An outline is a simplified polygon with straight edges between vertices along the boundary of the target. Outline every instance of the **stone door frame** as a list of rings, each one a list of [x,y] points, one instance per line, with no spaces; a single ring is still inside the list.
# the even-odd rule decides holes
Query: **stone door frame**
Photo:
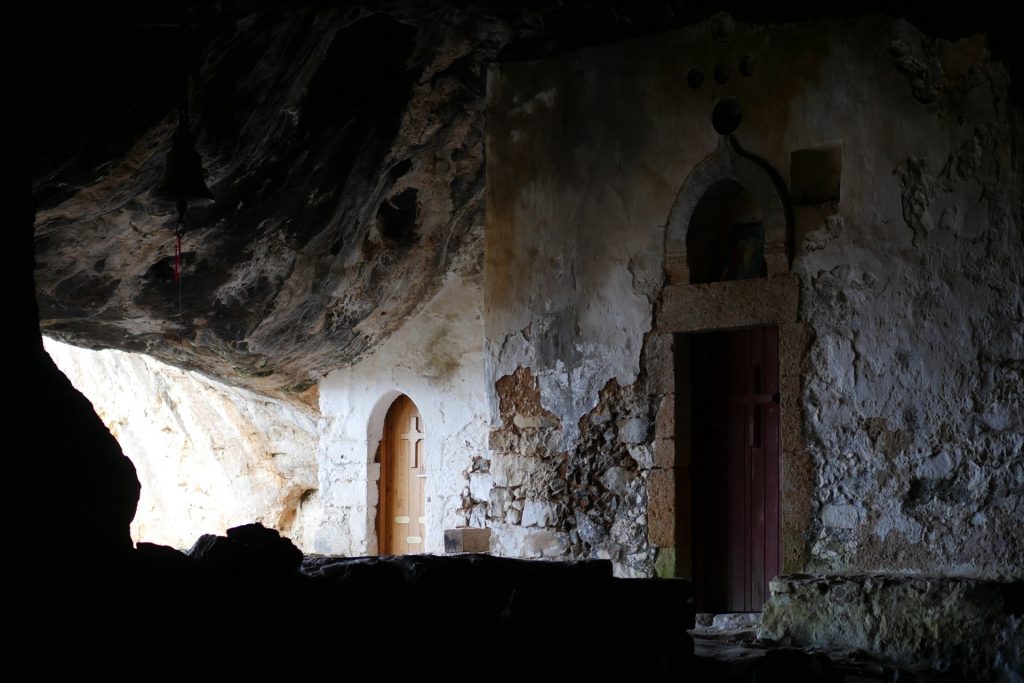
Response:
[[[810,339],[808,326],[799,320],[800,279],[790,271],[789,240],[791,222],[783,184],[765,163],[746,155],[731,138],[723,137],[716,151],[693,168],[683,184],[674,203],[666,229],[665,268],[666,279],[648,341],[647,371],[651,377],[661,377],[658,415],[655,424],[654,467],[648,474],[648,540],[658,549],[657,570],[659,574],[692,578],[691,452],[688,334],[765,326],[779,327],[780,421],[780,496],[782,572],[800,572],[806,563],[813,479],[809,456],[803,438],[802,385]],[[740,184],[759,204],[764,217],[767,278],[690,285],[686,241],[693,213],[702,197],[713,186],[726,179]]]

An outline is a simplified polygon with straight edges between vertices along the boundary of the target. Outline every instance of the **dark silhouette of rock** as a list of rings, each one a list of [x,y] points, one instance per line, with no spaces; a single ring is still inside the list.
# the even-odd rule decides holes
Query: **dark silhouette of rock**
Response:
[[[253,574],[277,574],[284,575],[298,572],[304,556],[289,539],[283,537],[275,530],[264,527],[258,522],[228,529],[226,537],[207,534],[200,537],[188,552],[188,556],[203,563],[209,571],[224,573]]]
[[[19,489],[35,520],[26,527],[26,547],[35,551],[59,547],[62,552],[81,559],[84,564],[122,561],[133,546],[128,527],[135,514],[140,488],[133,464],[123,455],[120,446],[95,413],[89,401],[73,387],[44,351],[39,330],[34,284],[33,227],[34,204],[28,178],[18,178],[12,207],[14,243],[12,269],[17,294],[15,309],[21,316],[8,332],[18,350],[18,371],[28,395],[13,402],[8,424],[16,425],[19,433],[38,440],[28,456],[27,476],[20,480]]]
[[[134,556],[135,574],[136,580],[182,580],[194,577],[202,570],[195,561],[187,555],[172,547],[156,544],[141,542],[137,544]]]

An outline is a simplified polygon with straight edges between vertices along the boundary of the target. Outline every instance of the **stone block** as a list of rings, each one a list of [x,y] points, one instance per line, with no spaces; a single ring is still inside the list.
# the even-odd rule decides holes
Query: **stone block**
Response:
[[[556,421],[549,416],[541,415],[526,415],[517,413],[513,417],[513,424],[520,429],[530,429],[553,428],[558,426]]]
[[[508,507],[511,501],[511,494],[507,488],[493,487],[489,493],[488,516],[494,518],[502,518],[505,514]]]
[[[493,482],[492,477],[489,473],[472,473],[469,478],[471,495],[474,501],[488,501]]]
[[[674,392],[675,381],[674,346],[675,341],[672,333],[658,333],[652,332],[649,336],[645,348],[645,364],[650,377],[649,389],[652,393],[660,395]]]
[[[790,322],[779,326],[780,375],[801,375],[808,371],[807,361],[808,353],[813,337],[813,332],[808,324],[801,322]]]
[[[795,275],[780,275],[766,279],[741,280],[697,285],[671,285],[664,288],[662,297],[663,303],[658,319],[658,332],[697,332],[716,329],[796,322],[799,297],[799,281]]]
[[[670,284],[681,284],[689,282],[689,269],[687,264],[685,251],[680,252],[670,252],[666,253],[665,268]]]
[[[495,452],[506,452],[514,449],[514,439],[506,430],[502,429],[490,431],[488,438],[488,445],[491,450]]]
[[[668,469],[654,469],[649,471],[647,483],[648,487],[648,539],[651,544],[661,547],[670,547],[675,545],[675,522],[676,510],[675,500],[676,496],[675,471]]]
[[[676,551],[675,547],[665,547],[657,549],[657,552],[654,565],[655,569],[655,573],[658,578],[674,578],[676,575]]]
[[[603,486],[613,493],[620,496],[624,495],[627,491],[629,484],[633,477],[633,473],[621,467],[615,466],[610,468],[600,476],[600,480]]]
[[[631,444],[626,447],[631,457],[637,464],[639,468],[644,470],[649,469],[655,466],[654,447],[649,444]]]
[[[444,547],[445,553],[485,553],[489,551],[490,533],[490,528],[457,528],[444,530]]]
[[[486,523],[487,505],[482,503],[474,506],[473,507],[470,514],[470,527],[481,528],[486,527]]]
[[[549,529],[527,528],[498,523],[493,525],[495,532],[493,536],[494,554],[503,556],[527,558],[554,557],[558,558],[564,556],[568,548],[568,537],[566,533]]]
[[[676,422],[676,402],[674,393],[670,393],[662,397],[657,412],[655,424],[655,434],[656,438],[671,438],[675,436]]]
[[[554,511],[550,503],[543,501],[539,501],[532,499],[525,501],[521,517],[521,525],[525,527],[542,527],[546,526],[553,521]]]
[[[634,417],[619,422],[619,437],[622,442],[628,444],[636,444],[643,443],[647,440],[650,428],[650,424],[649,420],[641,417]]]
[[[676,443],[675,439],[657,439],[654,443],[653,468],[670,469],[676,467],[679,454],[676,447]]]
[[[822,523],[828,526],[841,529],[855,529],[860,523],[861,513],[856,506],[847,504],[827,504],[822,508],[821,515]]]

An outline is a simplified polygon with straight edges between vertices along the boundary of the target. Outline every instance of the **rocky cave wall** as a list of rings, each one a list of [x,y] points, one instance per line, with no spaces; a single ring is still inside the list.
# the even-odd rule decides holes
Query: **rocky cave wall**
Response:
[[[191,30],[185,44],[192,65],[191,124],[215,203],[190,209],[183,244],[182,311],[173,278],[174,212],[150,196],[162,175],[176,116],[173,84],[178,83],[179,32],[163,30],[128,8],[120,15],[60,24],[32,45],[31,61],[40,70],[29,100],[33,108],[36,282],[41,326],[47,335],[80,346],[135,351],[259,392],[316,406],[315,384],[328,372],[365,356],[429,301],[451,272],[478,267],[482,221],[482,125],[484,66],[513,34],[506,23],[481,11],[457,11],[445,4],[304,8],[286,3],[264,8],[244,3],[238,6],[189,5]]]
[[[399,393],[411,397],[421,413],[425,435],[426,502],[425,552],[443,552],[443,529],[484,525],[484,518],[475,512],[472,500],[488,499],[487,481],[481,479],[481,469],[486,469],[488,419],[483,384],[483,335],[481,279],[479,271],[466,277],[451,276],[432,300],[394,335],[359,364],[332,372],[320,382],[321,438],[318,453],[321,511],[311,551],[347,555],[375,554],[378,550],[375,525],[379,488],[380,467],[378,449],[387,410]]]
[[[487,142],[487,214],[484,299],[487,381],[492,410],[489,516],[498,552],[529,555],[611,556],[620,574],[650,574],[656,558],[644,502],[664,465],[653,428],[672,388],[672,378],[649,376],[645,369],[664,349],[649,347],[662,287],[665,225],[677,193],[692,168],[720,144],[711,124],[712,107],[725,95],[739,99],[743,116],[735,138],[745,152],[764,161],[793,190],[792,152],[826,145],[842,149],[839,196],[813,202],[790,195],[792,271],[800,280],[799,318],[811,331],[806,366],[797,370],[804,433],[788,437],[809,454],[810,507],[800,533],[785,539],[804,560],[796,570],[922,572],[1020,578],[1024,553],[1019,531],[1024,516],[1024,425],[1021,418],[1024,377],[1021,111],[1011,104],[1007,71],[989,53],[982,35],[951,41],[929,38],[904,21],[870,19],[767,26],[708,22],[617,45],[587,49],[543,60],[494,65],[490,70]]]
[[[317,417],[313,412],[166,365],[148,356],[111,350],[90,351],[44,338],[44,346],[59,368],[87,398],[134,465],[142,489],[131,531],[132,539],[188,549],[204,533],[222,534],[230,527],[257,521],[291,538],[301,548],[310,548],[318,509],[316,452],[318,442]]]

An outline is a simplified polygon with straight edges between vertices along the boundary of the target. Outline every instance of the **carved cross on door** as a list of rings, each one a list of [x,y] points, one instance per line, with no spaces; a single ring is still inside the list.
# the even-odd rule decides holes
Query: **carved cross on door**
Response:
[[[421,466],[420,462],[422,449],[421,443],[424,437],[424,433],[419,426],[419,418],[415,416],[410,418],[409,430],[401,434],[400,438],[407,441],[409,445],[409,461],[411,469]]]

